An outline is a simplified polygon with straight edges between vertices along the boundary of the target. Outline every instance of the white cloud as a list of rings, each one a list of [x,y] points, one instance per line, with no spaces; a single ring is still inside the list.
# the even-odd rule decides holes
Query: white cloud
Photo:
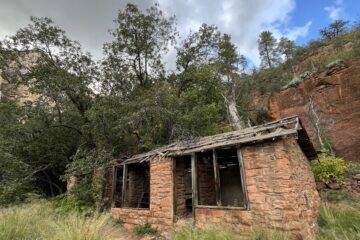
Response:
[[[265,30],[269,30],[273,32],[276,37],[286,36],[294,40],[300,37],[305,37],[312,23],[308,22],[303,26],[288,27],[289,20],[291,19],[291,13],[296,8],[295,0],[279,0],[275,1],[271,0],[225,0],[221,1],[215,0],[189,0],[181,1],[159,0],[160,5],[166,12],[177,15],[178,21],[178,28],[180,36],[184,37],[188,34],[189,30],[196,31],[199,25],[202,23],[214,24],[219,27],[221,31],[231,34],[235,43],[238,47],[239,52],[247,57],[254,65],[258,66],[260,62],[257,46],[258,35]],[[174,56],[174,52],[169,55]]]
[[[124,8],[127,2],[136,3],[143,11],[157,1],[166,15],[176,15],[178,20],[177,28],[182,38],[188,35],[190,30],[197,31],[201,23],[213,24],[219,27],[221,31],[232,35],[234,43],[238,46],[238,50],[256,65],[260,62],[258,54],[257,41],[259,34],[266,29],[272,31],[276,37],[286,36],[294,40],[306,36],[311,25],[311,21],[302,26],[289,27],[292,13],[296,7],[295,0],[196,0],[184,0],[180,1],[166,0],[129,0],[125,1],[111,0],[102,1],[94,0],[79,0],[75,1],[69,0],[58,1],[54,0],[34,0],[30,1],[24,0],[2,0],[0,11],[0,35],[13,33],[20,27],[29,22],[30,15],[52,17],[54,21],[66,30],[70,38],[77,40],[83,45],[84,49],[90,51],[99,60],[102,55],[102,43],[112,40],[107,30],[114,26],[113,19],[115,19],[119,8]],[[164,57],[168,67],[174,69],[176,53],[173,49]]]
[[[296,40],[298,38],[302,37],[306,37],[310,28],[313,22],[309,21],[303,26],[299,27],[295,27],[291,29],[286,30],[285,32],[285,36],[288,38],[292,40]]]
[[[341,0],[335,0],[331,6],[327,6],[323,9],[328,12],[329,16],[328,16],[332,21],[337,20],[338,20],[343,13],[343,1]]]

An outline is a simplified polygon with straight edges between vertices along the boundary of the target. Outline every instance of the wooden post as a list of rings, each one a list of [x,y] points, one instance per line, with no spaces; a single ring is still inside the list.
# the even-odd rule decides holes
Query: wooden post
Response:
[[[240,175],[242,187],[243,192],[244,196],[244,206],[248,211],[249,209],[249,205],[248,196],[246,188],[246,180],[244,172],[243,158],[242,155],[241,148],[239,145],[237,148],[237,154],[239,163]]]
[[[123,173],[122,192],[121,203],[121,207],[126,207],[126,201],[125,203],[126,198],[126,194],[127,180],[127,166],[125,163],[123,166]]]
[[[216,198],[217,206],[221,206],[222,205],[221,200],[221,196],[220,179],[220,175],[218,163],[216,150],[214,148],[213,150],[213,162],[214,172],[215,184],[215,188]]]
[[[114,208],[115,207],[114,196],[116,190],[117,174],[117,167],[114,165],[112,168],[112,187],[110,203],[111,203],[111,208]]]
[[[193,214],[195,220],[195,209],[198,204],[198,192],[197,175],[197,164],[196,153],[192,153],[191,156],[191,164],[192,182],[192,198],[193,204],[192,202]]]

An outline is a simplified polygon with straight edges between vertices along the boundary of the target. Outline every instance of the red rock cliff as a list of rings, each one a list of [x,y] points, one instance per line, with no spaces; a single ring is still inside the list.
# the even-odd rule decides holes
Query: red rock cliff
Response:
[[[315,127],[311,120],[315,117],[309,110],[312,105],[319,118],[319,124],[326,137],[330,140],[335,154],[342,157],[347,160],[356,161],[360,162],[360,60],[355,60],[347,66],[337,67],[306,80],[295,88],[289,88],[273,94],[265,100],[268,108],[271,119],[277,119],[293,115],[299,115],[307,131],[315,145],[319,145],[316,135]],[[310,104],[310,98],[313,98],[313,104]]]

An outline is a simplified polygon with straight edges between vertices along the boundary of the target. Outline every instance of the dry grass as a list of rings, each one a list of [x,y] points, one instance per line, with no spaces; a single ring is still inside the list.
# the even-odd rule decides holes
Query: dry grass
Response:
[[[175,240],[218,240],[222,239],[227,240],[288,240],[290,239],[288,234],[279,231],[268,229],[261,227],[254,227],[252,231],[248,234],[244,235],[234,230],[231,226],[225,225],[205,225],[201,227],[195,227],[191,222],[181,221],[176,225],[175,236]]]
[[[85,217],[84,215],[77,212],[72,212],[66,215],[61,215],[57,214],[52,204],[46,201],[40,201],[37,203],[24,204],[19,206],[2,209],[0,211],[0,239],[13,240],[40,240],[44,239],[49,240],[102,240],[109,239],[113,228],[108,227],[111,223],[108,215],[94,215],[90,217]]]
[[[119,225],[112,222],[109,215],[92,213],[92,215],[87,217],[80,213],[72,211],[65,214],[58,212],[53,203],[43,200],[39,200],[35,203],[29,203],[7,208],[0,209],[0,239],[13,240],[94,240],[137,239],[135,237],[121,229]],[[328,194],[323,197],[324,201],[319,210],[319,221],[320,231],[317,238],[319,240],[360,240],[360,205],[354,203],[359,199],[352,198],[348,193],[342,195],[340,191],[332,195]],[[217,225],[208,225],[201,227],[196,227],[190,222],[181,221],[177,223],[173,239],[178,240],[241,240],[288,240],[289,236],[281,232],[260,227],[255,227],[249,234],[245,235],[238,231],[234,231],[231,226]]]

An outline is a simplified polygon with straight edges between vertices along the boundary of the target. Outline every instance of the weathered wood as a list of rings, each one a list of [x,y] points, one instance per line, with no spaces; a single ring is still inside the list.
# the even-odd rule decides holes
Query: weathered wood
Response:
[[[213,162],[214,172],[215,184],[215,188],[216,198],[217,206],[221,206],[222,205],[221,198],[220,178],[219,166],[218,163],[217,154],[215,149],[214,148],[212,152],[213,154]]]
[[[203,208],[218,209],[222,209],[227,210],[225,209],[241,210],[248,210],[244,207],[240,207],[228,206],[215,206],[201,205],[197,205],[197,208]]]
[[[293,134],[297,135],[297,133],[303,129],[299,118],[295,116],[296,117],[290,117],[265,124],[231,132],[184,141],[175,143],[156,149],[146,153],[136,155],[119,164],[120,165],[127,163],[131,163],[147,161],[156,158],[160,159],[169,156],[176,156],[189,155],[194,152],[198,152],[220,147],[248,143],[253,143],[270,139],[274,139],[280,137]],[[312,142],[308,139],[310,146]]]
[[[197,175],[197,161],[196,154],[194,153],[192,154],[191,155],[191,167],[192,185],[192,213],[195,220],[195,209],[198,204],[198,192]]]
[[[244,171],[244,167],[242,153],[241,148],[239,145],[237,148],[238,161],[239,163],[240,174],[241,182],[244,198],[244,206],[247,210],[251,209],[249,207],[249,203],[247,190],[246,185],[246,179]]]
[[[123,183],[122,189],[121,206],[122,207],[126,207],[126,195],[127,179],[127,165],[125,165],[127,164],[123,165],[123,180],[122,185]]]
[[[238,130],[246,128],[245,127],[245,125],[238,112],[236,101],[236,98],[235,87],[232,87],[230,94],[227,96],[223,96],[225,101],[226,106],[228,111],[228,117],[230,121]]]
[[[112,169],[112,188],[110,200],[111,202],[111,207],[112,209],[115,205],[114,199],[114,195],[116,190],[117,174],[117,166],[113,166]]]

